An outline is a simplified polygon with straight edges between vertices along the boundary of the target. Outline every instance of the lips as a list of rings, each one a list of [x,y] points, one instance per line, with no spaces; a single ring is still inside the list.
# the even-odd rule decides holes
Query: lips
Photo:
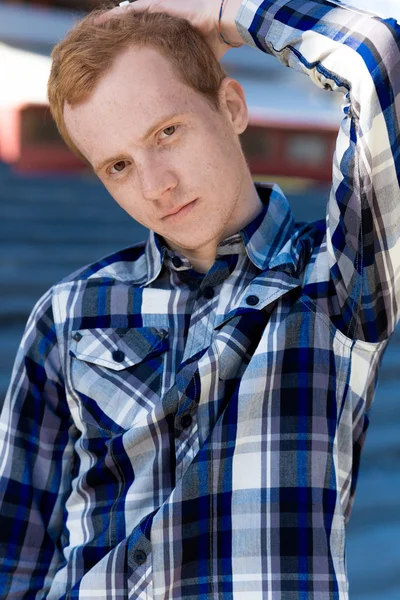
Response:
[[[193,204],[197,199],[194,200],[189,202],[185,204],[180,206],[173,209],[169,212],[165,214],[162,218],[164,218],[175,215],[181,211],[183,209],[191,204]]]

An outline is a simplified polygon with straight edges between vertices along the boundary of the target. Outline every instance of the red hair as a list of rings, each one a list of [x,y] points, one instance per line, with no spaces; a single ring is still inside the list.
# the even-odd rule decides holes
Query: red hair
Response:
[[[95,25],[94,20],[108,9],[102,8],[93,11],[78,22],[62,41],[55,46],[52,52],[52,65],[48,85],[48,95],[51,113],[62,137],[69,147],[81,158],[87,162],[70,138],[64,120],[64,107],[67,102],[72,108],[88,100],[103,75],[111,68],[116,57],[131,46],[151,46],[169,59],[181,81],[205,96],[214,110],[219,110],[219,100],[218,93],[221,82],[227,75],[203,37],[187,20],[162,13],[141,12],[128,12],[123,17],[113,18],[105,23]]]

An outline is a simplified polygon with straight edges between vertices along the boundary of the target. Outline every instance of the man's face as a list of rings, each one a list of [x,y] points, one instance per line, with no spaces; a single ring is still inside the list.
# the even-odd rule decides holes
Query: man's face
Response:
[[[214,111],[203,96],[180,81],[169,61],[153,48],[130,48],[121,54],[99,83],[88,101],[74,108],[67,105],[64,113],[66,125],[72,140],[91,164],[95,171],[117,203],[141,224],[163,236],[172,248],[195,250],[229,235],[241,227],[246,208],[243,196],[244,182],[248,172],[237,135],[243,130],[243,123],[230,122],[230,102],[221,113]]]

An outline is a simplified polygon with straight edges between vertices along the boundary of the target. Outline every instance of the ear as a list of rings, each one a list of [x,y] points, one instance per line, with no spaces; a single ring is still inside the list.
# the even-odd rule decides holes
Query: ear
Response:
[[[238,135],[244,132],[248,124],[248,110],[244,91],[240,83],[234,79],[227,77],[223,79],[220,85],[219,92],[220,108],[225,114],[234,132]]]

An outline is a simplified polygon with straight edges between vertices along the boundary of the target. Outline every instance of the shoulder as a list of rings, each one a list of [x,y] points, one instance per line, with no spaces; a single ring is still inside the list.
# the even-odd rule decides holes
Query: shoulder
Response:
[[[142,286],[146,283],[148,275],[147,257],[145,252],[146,242],[141,242],[132,246],[119,250],[81,268],[54,284],[48,293],[51,298],[52,308],[56,329],[60,332],[71,327],[82,327],[87,320],[93,326],[104,326],[104,324],[121,318],[121,312],[127,313],[132,307],[132,297],[134,289],[140,291]],[[123,310],[121,304],[125,304]]]
[[[105,256],[94,262],[83,266],[58,282],[52,288],[53,292],[57,292],[64,287],[74,283],[83,282],[88,282],[92,280],[101,280],[114,279],[118,281],[139,285],[146,279],[147,273],[147,267],[145,253],[145,248],[146,242],[143,241]]]

